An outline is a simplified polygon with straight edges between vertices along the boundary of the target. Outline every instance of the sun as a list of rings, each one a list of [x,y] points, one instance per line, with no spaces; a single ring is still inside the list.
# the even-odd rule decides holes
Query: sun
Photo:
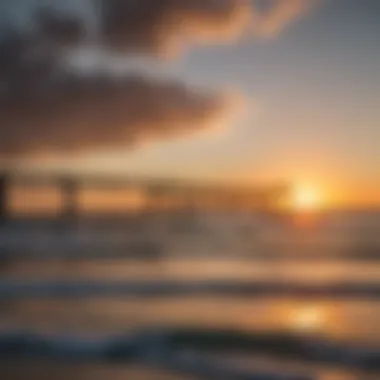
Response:
[[[293,302],[286,301],[282,306],[283,308],[279,315],[282,315],[284,326],[290,332],[303,335],[314,335],[319,334],[329,328],[332,316],[331,311],[326,305],[317,303],[312,303],[301,301],[302,302],[297,301]]]
[[[320,190],[315,187],[303,185],[298,185],[293,188],[293,191],[291,197],[291,206],[295,211],[306,212],[310,212],[320,210],[323,206],[324,201],[323,196]]]
[[[316,306],[305,306],[295,310],[292,314],[291,323],[293,330],[302,333],[314,333],[322,328],[326,321],[326,316],[324,310]]]

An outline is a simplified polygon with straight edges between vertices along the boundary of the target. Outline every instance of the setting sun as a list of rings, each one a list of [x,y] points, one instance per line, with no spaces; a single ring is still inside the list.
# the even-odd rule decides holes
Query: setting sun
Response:
[[[320,209],[323,207],[324,201],[322,193],[316,188],[307,186],[295,186],[292,193],[291,200],[291,207],[297,211],[315,211]]]
[[[321,328],[324,322],[325,316],[323,310],[317,307],[310,306],[308,307],[301,308],[293,313],[293,322],[292,320],[294,330],[305,333],[310,332],[314,332],[320,328]]]

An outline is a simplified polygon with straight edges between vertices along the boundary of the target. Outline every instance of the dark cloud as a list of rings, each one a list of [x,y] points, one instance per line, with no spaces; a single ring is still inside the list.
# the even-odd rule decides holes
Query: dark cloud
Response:
[[[22,94],[26,95],[30,92],[37,92],[50,83],[53,77],[61,68],[59,58],[55,52],[55,48],[46,42],[16,33],[8,32],[0,42],[0,102],[4,102],[9,97],[18,96]]]
[[[184,45],[195,42],[212,41],[224,40],[236,37],[242,33],[249,26],[251,14],[251,8],[248,1],[240,0],[149,0],[134,1],[112,0],[103,0],[103,6],[101,20],[102,34],[106,42],[121,49],[144,51],[164,55],[174,53],[181,49]]]
[[[55,153],[63,153],[117,147],[132,147],[144,142],[198,131],[212,127],[216,122],[225,120],[234,104],[229,97],[219,94],[191,91],[183,83],[159,81],[132,75],[121,80],[113,78],[95,78],[67,77],[37,93],[16,93],[11,97],[2,98],[0,104],[0,122],[1,128],[0,151],[4,156]]]
[[[79,0],[75,1],[37,0],[26,2],[18,0],[4,0],[2,11],[6,10],[4,3],[12,10],[0,24],[0,155],[17,155],[46,152],[62,152],[123,146],[130,147],[146,140],[168,137],[206,128],[218,122],[226,122],[225,116],[229,114],[236,99],[225,98],[223,94],[194,91],[182,83],[159,81],[138,75],[119,78],[74,75],[69,73],[65,57],[72,48],[79,49],[95,44],[106,52],[115,49],[128,53],[152,54],[156,56],[174,54],[190,44],[231,40],[245,34],[273,35],[306,10],[313,0],[264,0],[259,1],[239,0]],[[12,27],[13,17],[22,11],[27,17],[16,27]]]
[[[58,41],[84,41],[86,36],[107,48],[117,49],[126,52],[138,52],[153,54],[157,56],[172,56],[184,49],[194,44],[210,43],[231,41],[241,37],[263,37],[276,35],[280,32],[289,24],[309,10],[318,0],[97,0],[92,0],[87,3],[92,4],[92,8],[97,27],[90,28],[88,24],[88,18],[84,19],[83,12],[75,16],[75,12],[63,12],[58,6],[45,8],[42,26],[45,36],[56,37]],[[37,6],[35,13],[41,13]]]
[[[43,12],[38,14],[38,28],[34,34],[10,31],[5,34],[0,42],[0,156],[17,156],[50,153],[63,153],[117,147],[125,147],[130,148],[146,141],[163,139],[209,128],[217,122],[223,122],[231,109],[230,98],[218,93],[206,92],[191,88],[180,82],[159,80],[141,75],[131,75],[120,77],[101,74],[83,75],[70,73],[62,58],[67,53],[66,48],[80,41],[83,31],[78,22],[73,19]]]
[[[173,55],[191,43],[223,42],[246,36],[273,36],[282,31],[286,26],[306,12],[316,0],[258,0],[254,1],[244,0],[143,0],[136,1],[115,0],[103,0],[103,6],[101,16],[102,34],[107,44],[122,49],[152,52],[161,55]]]
[[[45,40],[57,43],[63,45],[73,45],[85,40],[87,32],[83,20],[78,16],[68,15],[57,12],[51,12],[49,9],[43,8],[36,11],[35,15],[36,19],[37,27],[36,33]]]

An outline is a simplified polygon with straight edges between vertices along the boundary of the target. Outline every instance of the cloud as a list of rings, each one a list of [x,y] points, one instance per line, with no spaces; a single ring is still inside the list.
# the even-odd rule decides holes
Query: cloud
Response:
[[[231,114],[241,102],[237,97],[226,97],[223,93],[195,90],[180,82],[159,80],[139,75],[131,75],[116,79],[109,76],[69,74],[66,59],[69,51],[95,45],[107,52],[117,50],[127,54],[148,54],[156,57],[174,55],[194,44],[230,41],[248,35],[265,36],[277,34],[287,25],[306,11],[313,0],[69,0],[5,0],[0,5],[0,155],[19,155],[43,152],[63,152],[114,147],[131,147],[143,142],[171,137],[204,129],[216,124],[227,123]]]
[[[251,35],[248,31],[253,30],[255,36],[259,37],[278,34],[288,25],[308,11],[315,0],[180,0],[142,0],[136,1],[114,0],[103,0],[103,11],[101,15],[102,34],[106,42],[112,46],[127,50],[145,51],[160,54],[173,54],[194,43],[205,43],[224,42]]]
[[[52,86],[45,86],[44,91],[17,93],[0,100],[0,122],[1,128],[0,153],[4,156],[16,156],[76,152],[109,148],[132,148],[146,142],[179,136],[211,128],[233,115],[239,100],[224,93],[211,93],[190,89],[181,82],[160,81],[136,75],[131,75],[122,79],[91,77],[86,78],[76,77],[68,77]]]
[[[279,34],[284,28],[303,15],[319,0],[79,0],[75,1],[47,0],[31,0],[27,2],[20,0],[4,0],[13,14],[22,12],[30,17],[24,16],[24,28],[28,27],[41,38],[58,43],[91,43],[100,45],[107,49],[116,49],[122,52],[152,54],[158,56],[172,56],[196,44],[226,42],[253,36],[260,37]]]
[[[91,0],[87,0],[87,13],[73,7],[64,7],[53,0],[47,2],[50,6],[31,8],[31,14],[38,15],[36,28],[43,35],[58,42],[78,42],[91,41],[99,44],[108,49],[115,49],[126,52],[150,54],[158,56],[173,56],[195,44],[228,42],[240,38],[252,36],[263,37],[277,35],[287,26],[307,12],[317,0]]]
[[[237,37],[242,34],[244,29],[248,29],[251,19],[251,7],[249,1],[239,0],[164,0],[160,1],[146,0],[136,1],[104,0],[101,26],[103,35],[106,43],[123,50],[143,51],[161,55],[172,54],[181,50],[185,46],[196,43],[226,41]]]
[[[87,28],[67,14],[54,14],[43,11],[37,13],[37,27],[34,33],[24,33],[20,31],[8,30],[0,41],[0,135],[0,155],[6,157],[52,153],[63,153],[116,147],[121,148],[131,148],[148,141],[164,139],[207,129],[227,123],[239,102],[235,96],[229,96],[222,92],[203,91],[189,86],[179,81],[166,81],[140,74],[132,74],[120,76],[96,72],[85,75],[68,71],[64,58],[67,53],[66,47],[82,45]]]

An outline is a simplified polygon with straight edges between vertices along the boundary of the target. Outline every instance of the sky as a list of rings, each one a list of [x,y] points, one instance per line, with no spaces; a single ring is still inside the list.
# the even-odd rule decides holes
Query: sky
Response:
[[[127,118],[118,107],[103,113],[107,116],[117,114],[123,119],[114,124],[133,125],[127,133],[122,128],[116,133],[111,121],[107,127],[112,139],[106,133],[103,124],[88,133],[96,137],[82,141],[75,131],[69,135],[58,133],[59,141],[46,132],[46,119],[37,119],[42,127],[29,126],[26,134],[25,121],[7,116],[4,120],[20,128],[15,135],[6,131],[5,143],[0,145],[0,157],[3,152],[4,161],[26,168],[79,170],[100,172],[135,173],[168,177],[179,177],[249,182],[288,180],[311,185],[321,189],[333,203],[369,205],[380,205],[380,110],[377,103],[380,98],[380,22],[380,2],[376,0],[320,0],[311,6],[308,1],[278,0],[295,4],[293,13],[283,13],[281,17],[267,17],[262,23],[249,21],[246,30],[241,27],[246,10],[233,13],[235,18],[229,19],[230,14],[221,12],[217,19],[207,19],[213,10],[212,6],[205,11],[190,7],[195,21],[189,29],[195,37],[190,48],[181,41],[181,47],[158,43],[150,38],[150,31],[138,24],[140,40],[123,39],[121,43],[128,53],[105,58],[104,54],[87,47],[72,55],[70,64],[77,70],[80,61],[82,70],[111,61],[124,75],[141,71],[145,75],[136,80],[127,79],[128,92],[121,95],[132,105]],[[112,35],[110,31],[121,20],[111,19],[107,34],[110,46],[119,46],[120,42],[116,37],[122,28]],[[69,117],[63,121],[52,113],[61,130],[79,122]],[[92,103],[86,99],[82,106],[89,111],[100,107],[99,96]],[[14,15],[28,14],[22,0],[17,0],[20,5],[12,10]],[[89,25],[93,20],[84,1],[80,1],[83,7]],[[66,93],[70,100],[78,90],[78,86]],[[91,122],[105,116],[99,112]],[[25,27],[26,21],[21,16],[19,24]],[[182,16],[184,21],[190,12],[186,9]],[[28,135],[27,144],[18,137]],[[124,144],[118,143],[126,136],[130,139]],[[49,151],[49,155],[34,154],[40,151]],[[72,108],[58,108],[63,114]],[[117,103],[119,98],[111,96],[112,102]],[[48,150],[49,144],[60,149]],[[164,38],[171,32],[165,29]]]

